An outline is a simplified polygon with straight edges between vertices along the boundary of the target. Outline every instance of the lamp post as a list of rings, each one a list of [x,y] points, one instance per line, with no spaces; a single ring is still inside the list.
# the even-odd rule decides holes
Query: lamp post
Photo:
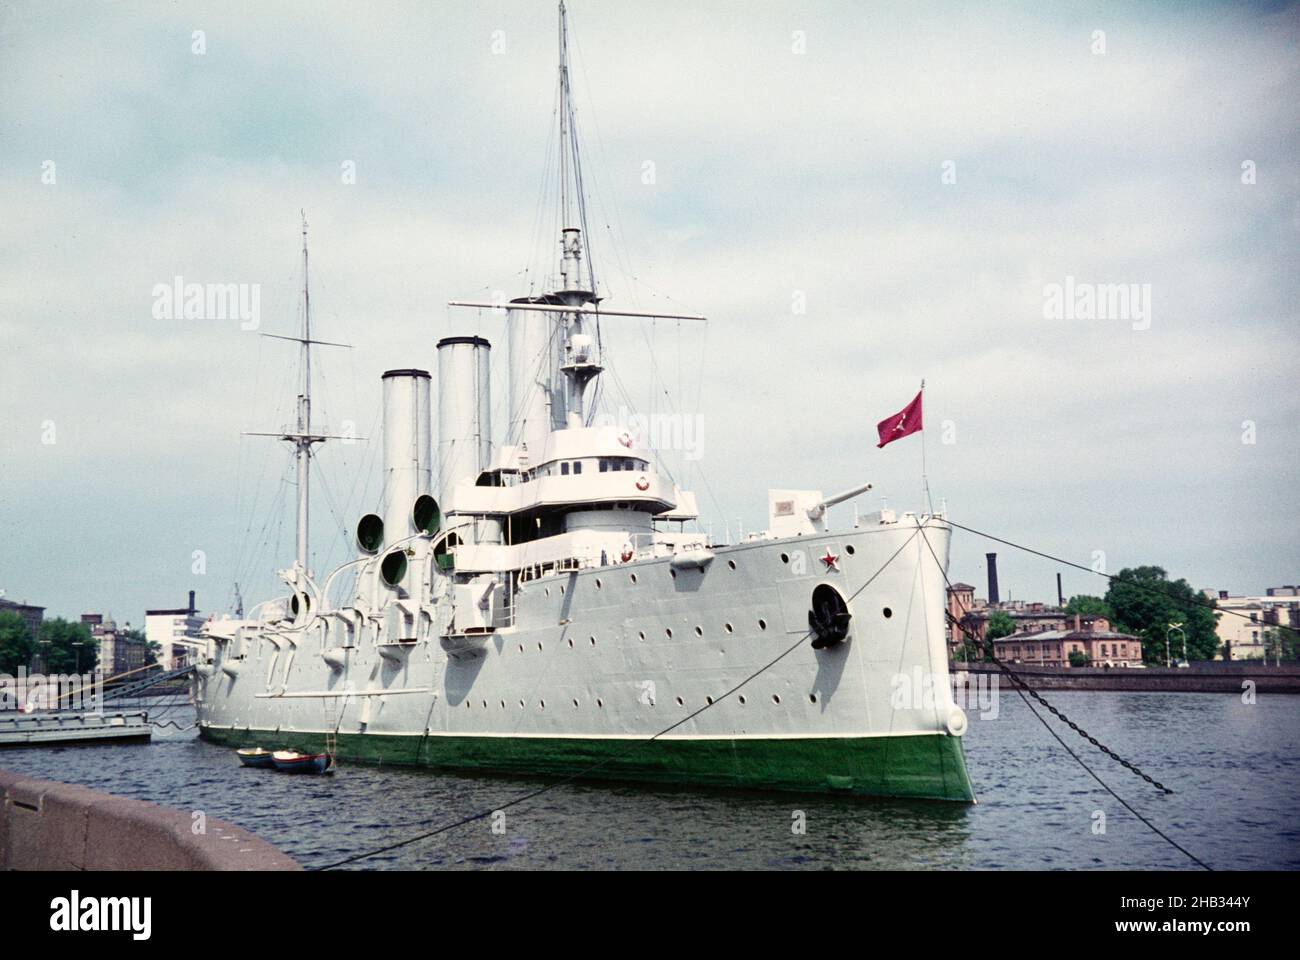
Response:
[[[1171,666],[1170,659],[1171,638],[1170,635],[1173,631],[1177,630],[1182,638],[1183,644],[1183,657],[1180,662],[1180,666],[1187,664],[1187,653],[1185,632],[1181,623],[1174,623],[1169,625],[1166,632],[1166,662],[1167,667]]]
[[[80,657],[81,649],[85,644],[81,641],[73,641],[71,645],[75,648],[75,671],[77,675],[80,675]]]

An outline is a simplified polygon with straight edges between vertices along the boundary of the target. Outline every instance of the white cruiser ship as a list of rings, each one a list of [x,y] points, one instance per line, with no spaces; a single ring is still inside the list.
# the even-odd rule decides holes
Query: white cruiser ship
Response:
[[[340,760],[516,774],[972,801],[961,742],[967,718],[951,697],[945,639],[945,577],[951,529],[942,516],[882,510],[831,530],[827,508],[867,492],[869,484],[828,497],[819,491],[771,489],[768,529],[729,544],[714,542],[699,522],[694,496],[660,472],[656,452],[635,434],[599,422],[592,397],[603,372],[599,331],[602,318],[672,317],[605,308],[584,246],[585,204],[569,86],[564,7],[560,5],[560,263],[553,291],[504,304],[453,302],[454,307],[504,310],[507,383],[492,384],[489,340],[476,335],[446,337],[436,344],[436,376],[416,366],[383,374],[382,506],[356,523],[356,557],[323,575],[308,569],[309,485],[313,448],[330,438],[312,429],[312,335],[305,224],[301,383],[295,427],[280,434],[298,458],[297,556],[280,575],[288,591],[242,615],[209,621],[194,690],[201,736],[228,745],[329,751]],[[504,438],[492,436],[491,395],[504,389],[509,416]]]

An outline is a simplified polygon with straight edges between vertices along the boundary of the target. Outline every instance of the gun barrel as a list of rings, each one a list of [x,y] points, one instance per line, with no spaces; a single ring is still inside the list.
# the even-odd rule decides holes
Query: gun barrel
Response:
[[[818,519],[825,513],[826,509],[869,491],[873,488],[873,483],[866,483],[834,495],[823,500],[808,511],[809,516],[814,519]]]

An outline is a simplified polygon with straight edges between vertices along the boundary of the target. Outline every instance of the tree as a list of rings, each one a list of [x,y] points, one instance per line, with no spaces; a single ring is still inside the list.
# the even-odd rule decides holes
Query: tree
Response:
[[[958,662],[977,662],[983,659],[978,643],[964,636],[961,644],[954,653],[954,659]]]
[[[1088,654],[1081,650],[1071,650],[1068,656],[1070,667],[1087,667],[1090,663],[1090,658]]]
[[[1300,636],[1295,631],[1275,626],[1265,628],[1262,634],[1265,662],[1278,659],[1291,660],[1296,659],[1298,650],[1300,646]]]
[[[36,648],[30,629],[24,619],[12,611],[0,611],[0,673],[15,675],[19,667],[28,667]]]
[[[1016,633],[1016,626],[1014,621],[1006,612],[998,610],[994,612],[988,619],[985,635],[985,641],[992,641]]]
[[[988,620],[988,626],[984,628],[984,648],[989,654],[993,654],[993,641],[1000,640],[1005,636],[1009,636],[1015,632],[1015,620],[1011,619],[1010,615],[1001,610],[995,610]]]
[[[42,622],[38,643],[45,673],[55,675],[93,672],[98,660],[98,646],[93,643],[89,627],[84,624],[70,622],[61,618]]]
[[[162,644],[156,641],[146,641],[144,633],[139,630],[133,629],[126,634],[134,642],[138,642],[144,644],[145,654],[145,665],[152,665],[158,662],[158,656],[162,651]]]
[[[1113,613],[1112,624],[1115,629],[1138,636],[1142,640],[1144,659],[1149,663],[1165,662],[1170,625],[1180,625],[1186,640],[1187,659],[1192,660],[1210,660],[1220,651],[1221,645],[1216,630],[1218,614],[1213,610],[1217,603],[1196,591],[1183,579],[1169,581],[1165,570],[1155,565],[1123,569],[1111,582],[1104,600]],[[1182,648],[1181,636],[1172,640],[1175,648]]]
[[[1065,613],[1072,615],[1077,614],[1083,617],[1100,616],[1109,620],[1113,619],[1113,614],[1109,606],[1103,598],[1089,595],[1075,595],[1070,598],[1065,608]]]

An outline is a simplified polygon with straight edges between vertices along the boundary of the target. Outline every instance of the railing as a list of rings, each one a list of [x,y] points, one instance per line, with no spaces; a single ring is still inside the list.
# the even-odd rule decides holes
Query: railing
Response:
[[[519,583],[524,583],[548,577],[589,568],[595,566],[590,560],[575,557],[571,557],[547,563],[531,565],[520,570],[519,575]]]

